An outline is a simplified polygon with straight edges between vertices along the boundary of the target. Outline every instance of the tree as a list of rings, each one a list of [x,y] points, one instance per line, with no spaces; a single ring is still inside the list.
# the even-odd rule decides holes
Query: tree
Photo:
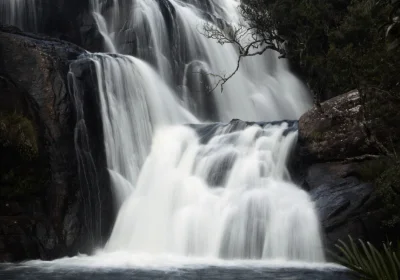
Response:
[[[216,74],[212,74],[221,79],[217,85],[223,86],[238,70],[241,60],[247,56],[259,55],[270,49],[277,51],[291,62],[292,67],[300,74],[314,94],[314,100],[317,105],[320,100],[324,100],[366,84],[387,91],[398,91],[400,51],[396,43],[399,37],[398,26],[399,0],[305,0],[243,0],[238,9],[243,17],[244,22],[238,26],[229,28],[218,29],[208,24],[204,28],[204,35],[209,38],[215,39],[222,44],[230,43],[236,45],[239,51],[238,66],[232,74],[223,76]],[[389,38],[393,47],[389,50],[387,46]]]
[[[273,50],[280,53],[282,58],[285,56],[284,39],[278,34],[275,20],[268,11],[267,9],[258,9],[259,13],[257,15],[262,21],[262,28],[255,25],[249,20],[245,18],[245,22],[241,22],[236,26],[224,26],[224,28],[220,28],[210,23],[206,23],[204,24],[202,33],[206,38],[216,40],[220,45],[228,44],[232,44],[236,46],[239,54],[236,69],[230,74],[223,76],[219,74],[208,74],[218,78],[219,78],[217,84],[210,90],[212,91],[221,85],[221,92],[225,83],[236,74],[239,69],[242,58],[261,55],[268,50]],[[241,5],[240,8],[242,14],[250,7]],[[257,9],[258,7],[252,5],[252,9]],[[260,4],[264,2],[259,1],[254,4]]]

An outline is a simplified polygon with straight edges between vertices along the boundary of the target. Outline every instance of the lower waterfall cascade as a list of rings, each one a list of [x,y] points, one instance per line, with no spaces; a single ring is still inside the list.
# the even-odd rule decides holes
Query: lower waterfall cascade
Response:
[[[166,127],[157,131],[154,137],[151,151],[140,173],[135,189],[121,207],[114,229],[105,251],[126,251],[157,254],[172,254],[201,257],[220,257],[228,259],[281,259],[311,261],[323,261],[323,253],[317,217],[307,193],[290,183],[286,163],[297,137],[297,131],[287,132],[288,124],[284,122],[279,125],[252,125],[240,130],[232,132],[232,124],[220,126],[212,135],[207,143],[203,143],[201,139],[192,128],[181,126]]]
[[[212,94],[206,90],[216,82],[213,78],[199,73],[226,73],[236,68],[238,52],[233,45],[221,45],[202,36],[198,29],[205,22],[235,25],[241,21],[237,0],[146,0],[108,1],[90,0],[91,10],[99,31],[104,40],[107,53],[86,53],[81,58],[90,60],[97,82],[107,164],[118,214],[110,239],[97,255],[120,253],[232,259],[280,259],[292,261],[325,262],[318,218],[308,193],[292,183],[287,165],[297,140],[296,123],[288,121],[272,122],[286,119],[296,119],[310,107],[310,99],[304,86],[290,71],[287,63],[271,51],[261,56],[245,59],[238,72],[226,85],[223,94],[216,89]],[[10,4],[0,9],[0,15],[8,9],[8,21],[23,28],[26,23],[18,22],[17,18],[26,18],[26,7],[20,10],[25,17],[15,13],[15,5]],[[74,84],[76,74],[71,66],[69,81]],[[256,121],[261,123],[248,123],[244,121]]]

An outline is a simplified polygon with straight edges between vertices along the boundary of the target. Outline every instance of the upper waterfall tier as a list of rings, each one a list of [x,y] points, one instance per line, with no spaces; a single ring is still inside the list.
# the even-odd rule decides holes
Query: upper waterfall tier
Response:
[[[34,32],[38,31],[38,27],[40,19],[38,15],[39,10],[37,6],[38,2],[37,0],[2,0],[0,3],[0,23],[14,25],[19,27],[24,30]]]
[[[132,55],[147,62],[152,66],[164,82],[185,105],[186,109],[201,120],[212,121],[228,121],[233,118],[269,121],[280,119],[296,119],[310,107],[310,101],[307,90],[297,78],[291,74],[285,60],[278,58],[278,54],[272,51],[260,56],[244,59],[238,72],[225,86],[222,95],[219,87],[210,93],[210,89],[217,84],[218,78],[208,74],[230,75],[237,66],[238,52],[235,46],[227,44],[222,46],[213,40],[205,38],[201,33],[205,21],[220,27],[239,24],[241,17],[237,9],[238,1],[234,0],[150,0],[85,0],[78,4],[74,0],[70,4],[60,3],[56,5],[44,0],[3,0],[0,4],[0,21],[13,24],[30,31],[45,32],[44,22],[49,30],[56,17],[69,18],[76,22],[61,24],[67,30],[58,30],[81,35],[83,47],[93,48],[94,41],[106,51]],[[64,7],[65,13],[61,10],[52,11],[58,6]],[[51,14],[53,19],[48,22],[46,14]],[[92,24],[86,17],[92,17]]]
[[[224,94],[220,94],[219,87],[210,94],[209,90],[217,84],[218,78],[208,74],[228,75],[236,69],[238,58],[238,49],[233,45],[219,45],[216,41],[208,39],[201,34],[205,21],[220,27],[238,25],[242,20],[237,8],[238,2],[234,0],[215,1],[179,0],[167,0],[151,1],[145,0],[125,1],[123,6],[116,0],[108,1],[106,7],[100,0],[91,0],[93,13],[100,31],[104,38],[106,49],[126,54],[131,54],[150,63],[164,80],[188,106],[186,107],[201,120],[228,121],[233,118],[248,120],[273,120],[285,118],[296,119],[309,107],[309,101],[307,91],[303,86],[289,71],[285,61],[278,58],[278,54],[271,51],[262,56],[244,59],[238,72],[224,87]]]

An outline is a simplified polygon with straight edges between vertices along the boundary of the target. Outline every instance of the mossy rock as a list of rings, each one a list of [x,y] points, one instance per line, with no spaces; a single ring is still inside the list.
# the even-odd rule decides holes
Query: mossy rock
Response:
[[[38,151],[37,134],[33,123],[27,118],[20,114],[15,113],[13,114],[0,114],[0,147],[5,148],[12,148],[16,150],[23,159],[29,160],[34,158],[38,156]]]
[[[49,181],[49,170],[45,168],[39,167],[41,168],[31,168],[30,170],[25,168],[14,168],[10,169],[7,173],[0,174],[0,196],[3,198],[11,198],[27,196],[33,195],[45,190],[48,185]]]
[[[38,139],[34,123],[26,117],[20,114],[13,113],[11,114],[0,114],[0,151],[1,155],[0,170],[0,197],[9,199],[15,197],[28,196],[39,192],[45,189],[49,181],[49,171],[44,158],[39,154]]]

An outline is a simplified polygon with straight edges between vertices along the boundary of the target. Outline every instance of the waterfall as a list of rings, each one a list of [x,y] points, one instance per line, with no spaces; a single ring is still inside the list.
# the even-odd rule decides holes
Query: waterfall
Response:
[[[14,25],[24,30],[34,32],[38,31],[38,22],[40,19],[40,15],[38,15],[38,11],[37,7],[39,2],[38,0],[2,0],[0,3],[0,22],[5,24]]]
[[[262,56],[244,59],[239,71],[225,86],[223,94],[217,89],[210,95],[209,88],[214,86],[218,79],[207,75],[208,73],[221,74],[230,74],[237,66],[238,52],[234,45],[227,44],[222,46],[213,40],[208,39],[200,34],[204,22],[223,22],[227,24],[238,25],[241,19],[237,7],[238,2],[234,0],[215,1],[175,0],[136,0],[124,1],[123,9],[114,5],[103,9],[100,0],[92,0],[92,6],[108,49],[115,49],[125,54],[133,55],[150,63],[165,82],[176,91],[179,97],[186,102],[185,106],[201,119],[216,121],[228,121],[233,118],[270,121],[283,118],[296,119],[309,107],[310,101],[306,89],[289,71],[285,61],[279,59],[277,53],[271,51]],[[102,10],[105,18],[99,20]]]
[[[153,1],[137,0],[124,7],[128,15],[122,26],[114,15],[121,15],[121,8],[112,5],[105,13],[99,2],[92,2],[93,11],[106,42],[110,49],[132,54],[148,62],[126,55],[94,55],[101,98],[108,164],[120,210],[113,231],[103,252],[125,252],[242,259],[260,259],[281,258],[291,260],[320,261],[324,260],[317,216],[307,193],[291,183],[286,164],[297,135],[295,131],[287,132],[287,122],[280,125],[251,125],[236,131],[229,126],[218,129],[208,136],[209,141],[204,142],[194,129],[180,124],[211,120],[228,121],[233,118],[268,121],[286,118],[297,118],[308,106],[306,91],[298,80],[289,72],[285,63],[278,60],[277,54],[270,52],[260,57],[245,60],[238,73],[227,83],[224,93],[209,94],[206,89],[215,81],[201,73],[221,73],[235,68],[238,54],[233,45],[222,46],[201,36],[198,27],[207,19],[206,14],[212,14],[212,19],[240,21],[240,17],[236,9],[237,2],[227,0],[216,5],[213,1],[201,2],[196,1]],[[127,51],[127,42],[131,42],[131,50]]]
[[[94,64],[97,77],[99,92],[108,167],[114,187],[118,205],[120,205],[131,191],[136,183],[136,179],[150,149],[152,134],[154,126],[158,126],[188,122],[196,123],[197,119],[180,105],[177,98],[148,64],[134,57],[117,55],[96,54],[90,57]]]
[[[123,252],[133,254],[171,255],[236,259],[277,259],[311,261],[324,261],[318,220],[313,203],[305,192],[292,183],[286,166],[297,138],[296,126],[291,122],[267,123],[284,119],[296,119],[310,107],[310,101],[306,87],[289,71],[288,64],[271,51],[261,56],[244,59],[238,72],[226,84],[222,93],[218,90],[208,92],[218,80],[209,73],[222,75],[231,73],[237,67],[238,51],[234,45],[221,45],[202,36],[200,31],[205,22],[219,26],[238,25],[242,19],[237,9],[238,0],[90,0],[92,14],[103,39],[106,53],[86,54],[84,58],[92,64],[97,87],[107,163],[116,205],[119,211],[112,234],[102,252],[107,253]],[[82,104],[78,99],[84,95],[75,78],[75,70],[71,67],[70,78],[78,113],[77,134],[86,129]],[[77,153],[91,149],[85,137],[76,137]],[[232,119],[241,119],[247,121],[264,121],[260,123],[223,124]],[[11,19],[13,3],[6,0],[7,8],[0,7]],[[86,165],[94,166],[90,158]]]
[[[280,258],[292,260],[315,261],[323,260],[322,248],[318,228],[318,221],[307,193],[286,180],[289,176],[285,165],[293,145],[296,140],[297,132],[292,131],[285,134],[288,128],[287,122],[280,125],[251,125],[243,130],[230,132],[232,125],[222,126],[212,133],[208,142],[204,143],[192,128],[181,126],[168,127],[158,130],[154,138],[151,151],[141,171],[135,190],[121,208],[111,237],[105,249],[110,252],[119,251],[129,251],[138,253],[169,254],[203,257],[220,257],[232,259],[241,259]]]

